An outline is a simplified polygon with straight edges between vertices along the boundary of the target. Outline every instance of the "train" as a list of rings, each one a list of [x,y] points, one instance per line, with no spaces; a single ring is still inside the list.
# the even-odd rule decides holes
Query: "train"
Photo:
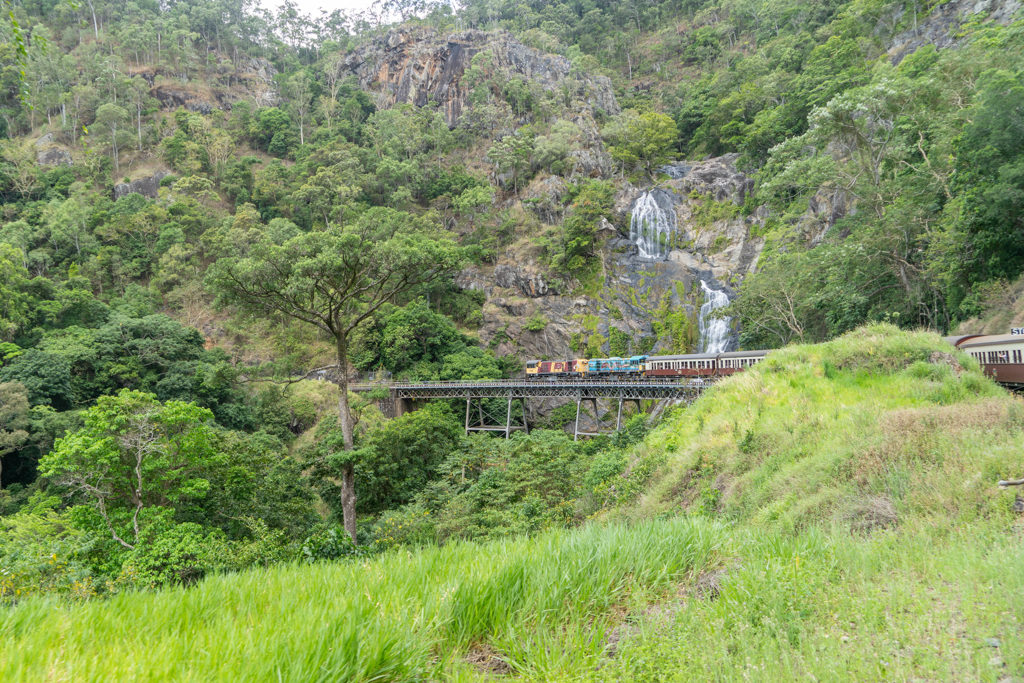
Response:
[[[1012,334],[994,335],[964,335],[946,338],[947,341],[957,348],[978,360],[984,373],[999,383],[1017,388],[1024,387],[1024,328],[1015,328]]]
[[[730,375],[752,366],[764,359],[768,351],[737,351],[733,352],[655,356],[642,355],[589,359],[541,360],[527,361],[525,368],[526,379],[589,378],[712,378]]]
[[[553,360],[531,360],[526,363],[525,372],[527,380],[570,378],[714,378],[728,376],[761,362],[770,351],[752,350],[717,353],[652,356],[644,355],[605,358]],[[999,383],[1017,389],[1024,389],[1024,328],[1014,328],[1013,333],[1001,335],[965,335],[946,337],[947,342],[978,360],[984,373]]]

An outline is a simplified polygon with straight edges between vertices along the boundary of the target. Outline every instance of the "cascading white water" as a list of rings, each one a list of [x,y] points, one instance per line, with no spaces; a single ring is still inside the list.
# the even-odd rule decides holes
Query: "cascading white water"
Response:
[[[676,229],[676,217],[671,196],[662,190],[655,189],[644,193],[637,198],[632,209],[630,223],[630,241],[637,246],[640,258],[655,260],[666,258],[671,247],[671,239]]]
[[[731,338],[730,322],[731,318],[711,317],[712,312],[729,304],[729,298],[725,292],[711,289],[703,279],[700,283],[704,293],[705,300],[700,309],[698,321],[698,326],[700,335],[699,348],[700,353],[720,353],[727,350]]]

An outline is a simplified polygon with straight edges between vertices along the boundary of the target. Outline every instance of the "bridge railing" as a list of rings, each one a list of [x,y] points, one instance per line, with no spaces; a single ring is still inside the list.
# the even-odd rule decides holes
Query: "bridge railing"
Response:
[[[608,386],[638,385],[649,386],[692,386],[697,387],[706,386],[713,381],[709,378],[624,378],[606,377],[600,378],[582,377],[580,378],[555,378],[533,379],[520,378],[489,380],[430,380],[408,381],[378,381],[374,382],[356,381],[349,384],[350,390],[395,389],[424,388],[493,387],[563,385]]]

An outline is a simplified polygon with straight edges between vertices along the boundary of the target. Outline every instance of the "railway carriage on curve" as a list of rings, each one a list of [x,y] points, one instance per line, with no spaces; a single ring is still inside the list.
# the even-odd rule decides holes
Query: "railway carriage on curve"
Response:
[[[959,349],[977,359],[985,374],[1000,383],[1024,388],[1024,334],[1005,334],[1003,335],[969,335],[954,337],[946,337],[948,341]]]
[[[719,354],[717,358],[717,375],[724,376],[747,369],[764,359],[769,351],[757,350],[745,351],[727,352]]]

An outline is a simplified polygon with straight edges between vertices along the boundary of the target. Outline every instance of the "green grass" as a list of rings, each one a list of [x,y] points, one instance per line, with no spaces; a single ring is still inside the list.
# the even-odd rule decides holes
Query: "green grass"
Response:
[[[1012,498],[994,491],[995,482],[1024,469],[1024,404],[982,376],[974,359],[956,353],[963,370],[959,375],[944,362],[954,350],[932,334],[899,332],[883,324],[854,332],[828,344],[793,347],[775,352],[757,368],[724,381],[690,409],[682,412],[653,434],[640,450],[667,455],[667,465],[638,506],[625,512],[636,519],[688,507],[710,489],[717,491],[716,514],[763,529],[793,531],[836,524],[855,530],[897,524],[903,519],[934,519],[938,523],[964,523],[998,514],[1008,519]],[[929,361],[935,351],[948,354],[933,363]]]
[[[556,533],[484,546],[467,543],[410,552],[403,549],[366,562],[278,568],[212,578],[195,587],[144,594],[120,594],[106,601],[65,605],[53,600],[30,600],[0,613],[0,679],[5,681],[80,680],[294,681],[417,680],[440,677],[472,678],[479,670],[467,660],[467,653],[487,653],[487,660],[540,680],[567,676],[583,667],[593,667],[603,654],[606,632],[615,625],[618,615],[659,597],[660,593],[719,562],[725,528],[707,521],[678,519],[630,526],[597,524],[571,533]]]
[[[997,489],[995,481],[1024,474],[1024,404],[983,377],[974,361],[951,351],[938,337],[874,325],[827,344],[783,349],[756,368],[719,384],[696,404],[671,416],[630,453],[631,463],[618,483],[620,507],[580,529],[487,544],[459,543],[440,548],[398,549],[373,559],[328,565],[281,567],[207,579],[195,588],[115,596],[81,604],[34,598],[0,612],[0,680],[376,681],[501,679],[511,674],[525,680],[972,680],[993,681],[1024,676],[1024,522],[1012,509],[1014,493]]]
[[[905,680],[994,681],[1024,672],[1024,551],[1019,532],[1007,533],[1007,527],[995,525],[946,532],[922,529],[879,532],[870,536],[813,532],[789,536],[773,533],[741,535],[745,548],[726,576],[716,600],[690,600],[671,616],[645,615],[618,646],[618,652],[594,679],[659,681],[740,680],[901,681]]]

